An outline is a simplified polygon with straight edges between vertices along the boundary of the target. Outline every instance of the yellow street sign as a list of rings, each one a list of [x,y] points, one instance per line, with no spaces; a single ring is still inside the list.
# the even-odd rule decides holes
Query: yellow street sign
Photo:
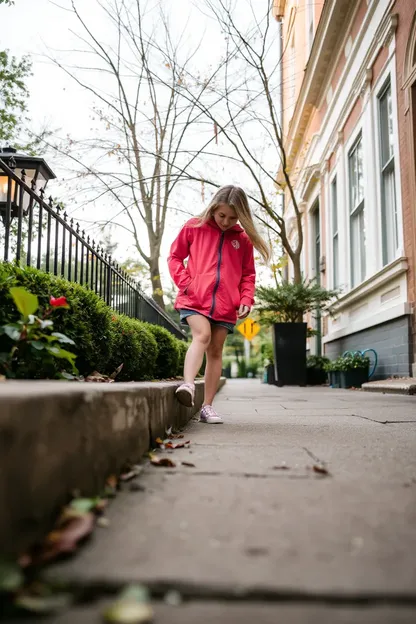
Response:
[[[261,328],[259,324],[248,317],[244,322],[237,326],[237,328],[246,339],[250,341],[257,335]]]

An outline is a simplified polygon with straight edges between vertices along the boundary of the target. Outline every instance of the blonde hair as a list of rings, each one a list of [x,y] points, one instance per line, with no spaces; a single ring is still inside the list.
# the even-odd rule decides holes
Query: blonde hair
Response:
[[[246,194],[242,188],[232,185],[228,185],[220,188],[214,196],[205,211],[198,217],[199,221],[198,225],[202,225],[210,220],[213,216],[216,209],[222,204],[226,204],[235,210],[238,219],[254,247],[260,254],[266,264],[270,261],[271,251],[269,246],[260,235],[255,226]]]

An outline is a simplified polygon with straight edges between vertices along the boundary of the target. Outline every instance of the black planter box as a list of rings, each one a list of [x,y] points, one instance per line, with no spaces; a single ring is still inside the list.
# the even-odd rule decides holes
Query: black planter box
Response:
[[[368,382],[369,376],[369,371],[368,367],[364,368],[359,368],[353,369],[346,371],[341,371],[341,376],[340,387],[345,389],[353,387],[356,388],[361,388],[362,384]]]
[[[329,373],[329,379],[330,387],[336,389],[340,388],[341,386],[341,376],[340,371],[332,371],[330,372]]]
[[[274,364],[270,364],[266,367],[267,377],[267,384],[270,385],[275,385],[276,383],[274,367]]]
[[[277,323],[273,325],[273,336],[276,385],[280,386],[287,385],[294,385],[305,386],[307,381],[306,354],[307,323]]]
[[[328,379],[328,374],[322,369],[310,367],[307,370],[307,385],[322,385],[327,383]]]

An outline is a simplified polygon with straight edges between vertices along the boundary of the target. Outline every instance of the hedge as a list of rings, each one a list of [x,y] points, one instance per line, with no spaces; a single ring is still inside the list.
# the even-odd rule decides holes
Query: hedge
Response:
[[[113,314],[112,319],[113,343],[112,355],[109,368],[115,370],[122,362],[124,367],[118,376],[118,380],[122,381],[137,380],[148,380],[163,376],[157,369],[158,347],[155,339],[146,324],[135,319],[123,315]]]
[[[178,374],[180,356],[188,346],[166,330],[116,313],[96,294],[83,286],[30,267],[23,268],[7,263],[0,263],[0,325],[18,320],[18,313],[9,293],[10,287],[21,286],[39,297],[40,308],[47,307],[50,297],[66,296],[71,309],[58,309],[53,313],[54,330],[62,333],[73,339],[76,346],[70,349],[77,354],[76,364],[80,374],[86,375],[96,370],[104,374],[110,374],[123,362],[123,368],[117,379],[127,381],[136,381],[150,379],[171,377]],[[20,378],[49,378],[52,371],[40,370],[38,363],[35,368],[31,362],[26,362],[19,374]],[[9,350],[10,345],[6,336],[0,336],[0,352]]]
[[[167,329],[156,325],[147,324],[147,327],[154,337],[157,343],[158,351],[156,366],[158,373],[161,378],[168,378],[175,377],[177,374],[179,361],[179,349],[177,345],[178,341],[174,337]]]

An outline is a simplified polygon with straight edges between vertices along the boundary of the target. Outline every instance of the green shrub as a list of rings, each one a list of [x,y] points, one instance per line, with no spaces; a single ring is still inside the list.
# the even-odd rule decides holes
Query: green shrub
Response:
[[[328,357],[315,355],[311,355],[307,357],[307,368],[313,368],[321,370],[324,370],[326,365],[328,365],[330,361]]]
[[[76,343],[71,349],[77,356],[76,362],[79,373],[85,376],[96,370],[105,374],[110,374],[123,362],[123,368],[116,380],[134,381],[175,376],[183,365],[187,344],[174,338],[166,329],[146,323],[116,313],[96,294],[83,286],[32,268],[22,268],[6,263],[0,265],[0,325],[17,321],[18,313],[10,294],[10,287],[21,286],[33,294],[38,296],[40,308],[46,309],[51,297],[66,296],[71,310],[56,310],[54,314],[54,330],[67,336]],[[18,376],[22,378],[46,378],[54,376],[55,372],[38,366],[34,367],[33,362],[23,362]],[[8,352],[11,345],[7,336],[3,334],[0,338],[0,351]]]
[[[111,323],[112,311],[99,296],[80,285],[30,267],[22,268],[6,263],[0,265],[0,324],[15,321],[17,317],[15,308],[9,292],[11,286],[22,286],[30,292],[38,296],[40,308],[46,308],[51,296],[57,297],[64,296],[68,299],[71,309],[68,314],[63,310],[57,310],[54,320],[54,329],[66,335],[76,343],[73,350],[77,357],[77,367],[81,375],[86,375],[95,370],[102,372],[113,372],[108,370],[108,363],[110,359],[112,350],[112,340]]]
[[[176,376],[178,368],[180,353],[179,354],[178,340],[166,329],[156,325],[146,324],[146,326],[153,335],[157,343],[158,351],[156,366],[157,378],[161,378],[164,379],[174,377]]]
[[[178,339],[177,344],[179,353],[178,364],[177,372],[177,376],[183,376],[183,371],[185,358],[189,345],[189,343]]]
[[[237,374],[238,378],[247,378],[247,367],[246,363],[244,359],[240,359],[240,360],[238,363],[238,372]]]
[[[117,377],[118,381],[136,381],[153,379],[158,376],[157,362],[158,358],[159,350],[154,336],[150,330],[152,326],[148,324],[132,318],[114,313],[112,317],[112,353],[109,368],[114,371],[120,364],[123,364],[123,369]]]

